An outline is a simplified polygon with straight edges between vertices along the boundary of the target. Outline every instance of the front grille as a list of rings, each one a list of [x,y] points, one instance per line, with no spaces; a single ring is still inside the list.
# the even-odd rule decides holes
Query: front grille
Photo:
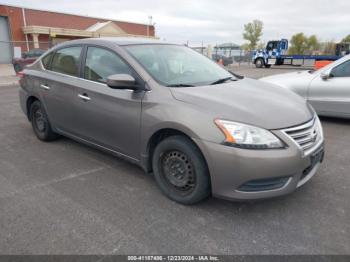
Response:
[[[319,143],[323,138],[322,128],[319,120],[316,116],[312,120],[302,125],[286,129],[282,131],[289,136],[304,152],[305,154],[311,151],[314,147],[318,145]]]

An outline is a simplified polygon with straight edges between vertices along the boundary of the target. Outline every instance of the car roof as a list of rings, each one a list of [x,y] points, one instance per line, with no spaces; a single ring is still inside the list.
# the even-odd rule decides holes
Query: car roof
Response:
[[[60,46],[67,44],[96,44],[100,43],[101,44],[106,43],[110,43],[115,44],[121,46],[127,45],[148,44],[173,44],[157,39],[153,38],[135,37],[102,37],[100,38],[88,38],[69,41],[62,43]]]

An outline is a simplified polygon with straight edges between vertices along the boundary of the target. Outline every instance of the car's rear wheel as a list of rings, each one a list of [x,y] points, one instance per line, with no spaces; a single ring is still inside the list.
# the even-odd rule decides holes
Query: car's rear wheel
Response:
[[[30,107],[30,118],[32,125],[33,130],[35,134],[40,140],[45,141],[52,141],[58,138],[60,136],[54,132],[53,131],[45,110],[40,101],[37,100],[32,103]]]
[[[206,163],[202,154],[195,144],[189,139],[183,136],[177,135],[165,139],[158,144],[154,152],[152,162],[154,175],[158,185],[162,192],[169,198],[177,202],[184,204],[194,204],[208,197],[211,193],[209,172]]]

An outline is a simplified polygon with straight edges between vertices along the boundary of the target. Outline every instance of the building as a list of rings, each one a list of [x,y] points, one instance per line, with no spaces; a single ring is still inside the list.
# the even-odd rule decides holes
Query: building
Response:
[[[226,43],[218,45],[217,44],[214,48],[214,51],[213,51],[215,54],[227,57],[238,56],[241,54],[241,50],[240,46],[234,43]]]
[[[21,53],[29,50],[35,48],[47,49],[51,46],[63,41],[82,38],[93,37],[118,36],[155,37],[155,29],[153,25],[149,25],[129,22],[77,15],[22,7],[5,5],[0,5],[0,63],[10,63],[13,56],[20,56]]]

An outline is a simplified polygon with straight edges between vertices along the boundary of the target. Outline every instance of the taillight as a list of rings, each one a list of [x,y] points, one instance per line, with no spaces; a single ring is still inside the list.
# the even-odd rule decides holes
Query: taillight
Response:
[[[18,75],[21,80],[24,76],[25,75],[23,71],[19,71],[18,73],[17,71],[17,77]]]

